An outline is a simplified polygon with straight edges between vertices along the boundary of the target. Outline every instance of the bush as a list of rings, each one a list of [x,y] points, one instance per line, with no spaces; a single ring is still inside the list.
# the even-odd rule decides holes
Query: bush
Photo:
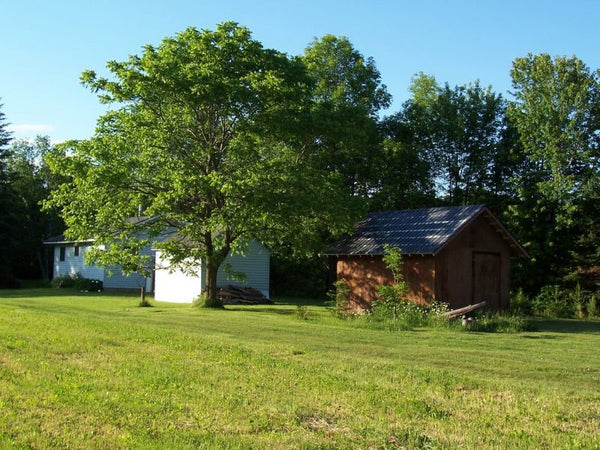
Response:
[[[587,304],[587,315],[589,318],[593,318],[597,317],[598,313],[597,298],[597,294],[591,294],[589,300]]]
[[[55,277],[51,282],[51,286],[54,288],[74,288],[76,281],[81,279],[84,277],[79,273],[74,274],[67,274]]]
[[[74,283],[74,288],[83,291],[103,291],[103,283],[101,280],[93,279],[89,279],[81,277],[76,279]]]
[[[463,329],[467,331],[482,332],[509,333],[529,331],[535,331],[536,328],[533,322],[519,315],[509,315],[484,313],[477,316],[468,326]]]
[[[516,292],[511,294],[509,301],[509,311],[516,315],[531,315],[532,311],[532,302],[530,298],[524,293],[522,289],[520,289]]]
[[[346,282],[342,281],[336,281],[334,284],[334,290],[328,292],[329,301],[327,302],[330,308],[335,315],[340,318],[346,318],[350,312],[350,288]]]
[[[79,273],[73,274],[67,274],[56,277],[50,283],[53,288],[73,288],[78,290],[87,291],[101,291],[103,288],[103,282],[100,280],[92,279],[88,279],[84,277]]]
[[[384,253],[383,260],[387,267],[393,273],[393,284],[389,285],[381,285],[376,287],[377,292],[379,299],[373,303],[373,309],[378,313],[382,313],[386,315],[390,315],[392,320],[396,321],[401,313],[410,321],[414,320],[418,316],[423,315],[421,310],[413,308],[414,304],[407,299],[409,289],[403,274],[403,257],[400,249],[384,244]]]
[[[549,285],[543,287],[538,295],[532,300],[532,312],[536,315],[551,317],[572,317],[574,312],[573,304],[567,292],[557,285]]]
[[[367,316],[367,320],[382,325],[387,329],[410,329],[416,327],[424,327],[439,328],[448,327],[450,323],[450,319],[445,314],[448,310],[448,305],[440,302],[433,302],[428,306],[418,304],[409,300],[407,300],[399,304],[394,305],[384,302],[374,302],[371,311]]]

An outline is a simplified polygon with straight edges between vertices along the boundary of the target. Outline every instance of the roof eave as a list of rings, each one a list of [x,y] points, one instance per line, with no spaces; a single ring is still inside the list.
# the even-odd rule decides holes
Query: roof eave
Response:
[[[491,211],[484,205],[482,205],[481,209],[464,223],[442,244],[432,254],[437,255],[445,248],[465,229],[479,217],[484,214],[487,214],[487,217],[491,218],[500,229],[501,232],[510,243],[511,248],[517,248],[519,254],[517,256],[528,258],[530,258],[529,254]]]
[[[43,241],[43,244],[46,245],[67,244],[73,244],[92,243],[96,241],[93,239],[88,239],[86,240],[78,240],[80,241],[75,240],[71,240],[53,241]]]

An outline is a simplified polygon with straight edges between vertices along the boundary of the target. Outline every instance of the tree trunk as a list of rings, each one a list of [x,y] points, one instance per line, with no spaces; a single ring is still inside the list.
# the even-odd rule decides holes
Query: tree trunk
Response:
[[[44,250],[38,250],[36,253],[36,257],[40,270],[40,272],[42,280],[47,280],[49,279],[48,266],[47,249],[42,249]],[[42,257],[42,253],[43,251],[44,255]]]
[[[208,297],[206,302],[206,306],[219,306],[220,303],[217,297],[217,279],[218,265],[215,264],[212,258],[208,257],[206,259],[206,292]]]
[[[226,242],[224,247],[218,250],[214,249],[212,236],[210,232],[205,235],[206,257],[206,286],[205,293],[208,295],[204,306],[211,307],[223,307],[222,303],[217,296],[217,273],[220,266],[223,262],[229,252],[230,246],[232,240],[229,232],[226,233]]]

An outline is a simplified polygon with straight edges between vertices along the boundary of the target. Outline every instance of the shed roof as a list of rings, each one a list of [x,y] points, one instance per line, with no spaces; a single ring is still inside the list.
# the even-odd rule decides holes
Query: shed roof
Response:
[[[328,255],[384,255],[384,243],[401,249],[404,254],[436,254],[455,236],[468,224],[481,214],[485,214],[488,220],[514,250],[517,254],[529,256],[523,248],[501,223],[485,206],[486,205],[475,205],[427,208],[420,209],[387,211],[370,213],[367,217],[356,224],[354,233],[336,242],[329,248]]]

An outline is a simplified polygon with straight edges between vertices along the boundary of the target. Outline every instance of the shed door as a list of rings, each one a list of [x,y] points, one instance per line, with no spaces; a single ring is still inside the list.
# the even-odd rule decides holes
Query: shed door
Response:
[[[501,259],[500,254],[496,253],[473,252],[473,287],[472,300],[474,304],[485,300],[488,308],[495,310],[500,309],[500,287]]]

